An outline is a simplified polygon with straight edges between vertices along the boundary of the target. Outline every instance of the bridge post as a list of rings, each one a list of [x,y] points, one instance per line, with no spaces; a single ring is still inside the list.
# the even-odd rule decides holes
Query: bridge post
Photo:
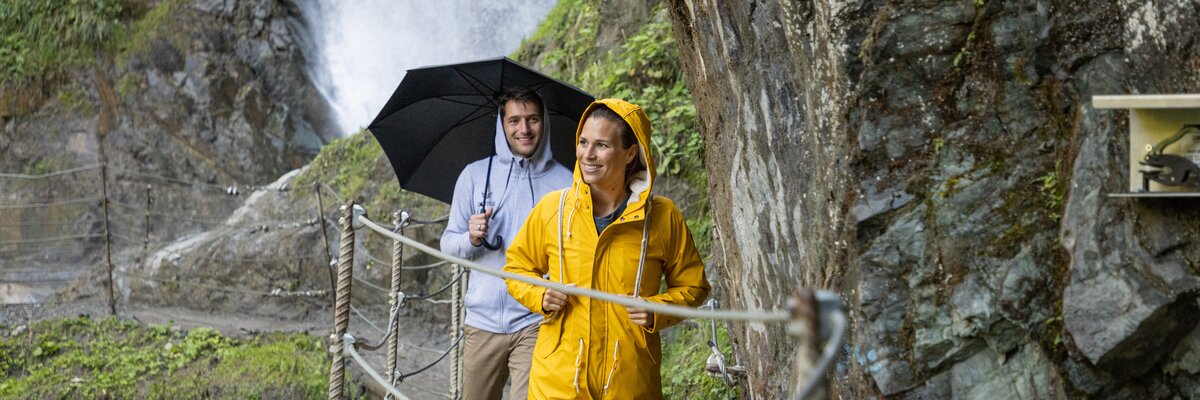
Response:
[[[396,307],[400,307],[401,277],[403,258],[403,243],[393,239],[392,248],[392,264],[390,294],[389,293],[391,315],[397,313]],[[386,377],[391,386],[396,386],[397,382],[399,321],[389,324],[392,330],[387,333],[388,337],[387,346],[387,372]],[[408,223],[409,215],[406,211],[398,210],[393,213],[393,221],[396,232],[403,236],[404,227]],[[385,396],[385,400],[391,398],[390,394]]]
[[[348,329],[351,293],[352,273],[355,242],[354,223],[354,211],[363,210],[351,201],[344,204],[340,207],[341,214],[339,221],[341,232],[339,247],[338,268],[334,314],[335,329],[331,339],[331,345],[332,361],[330,371],[330,381],[328,393],[328,400],[340,400],[345,398],[344,384],[345,374],[345,347],[344,337]]]

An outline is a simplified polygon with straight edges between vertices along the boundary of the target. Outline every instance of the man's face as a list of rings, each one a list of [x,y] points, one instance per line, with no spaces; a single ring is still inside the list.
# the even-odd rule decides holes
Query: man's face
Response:
[[[539,144],[543,133],[543,123],[541,111],[534,103],[515,100],[507,102],[504,107],[504,114],[503,127],[508,144],[511,150],[515,155],[527,158],[533,155]]]

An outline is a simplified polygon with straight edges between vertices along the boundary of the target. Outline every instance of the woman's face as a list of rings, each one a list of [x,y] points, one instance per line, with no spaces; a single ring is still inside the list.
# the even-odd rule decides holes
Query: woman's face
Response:
[[[584,124],[577,144],[576,155],[584,182],[597,189],[612,189],[624,186],[626,165],[635,158],[639,147],[635,144],[626,149],[622,148],[620,131],[617,123],[605,119],[589,117]]]

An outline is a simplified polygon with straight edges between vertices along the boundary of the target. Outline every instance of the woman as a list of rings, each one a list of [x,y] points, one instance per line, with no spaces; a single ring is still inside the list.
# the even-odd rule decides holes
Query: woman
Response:
[[[655,165],[649,154],[650,124],[642,108],[622,100],[607,99],[594,102],[586,111],[578,129],[573,186],[544,196],[534,209],[508,250],[505,271],[602,291],[640,297],[651,302],[696,307],[705,300],[710,290],[701,260],[680,212],[670,199],[652,195]],[[572,295],[508,279],[509,293],[532,311],[546,316],[535,346],[529,385],[529,399],[589,398],[635,399],[658,399],[662,397],[659,369],[661,350],[659,331],[680,322],[682,318],[651,313],[641,308],[632,308]],[[660,294],[660,282],[665,279],[667,290]]]

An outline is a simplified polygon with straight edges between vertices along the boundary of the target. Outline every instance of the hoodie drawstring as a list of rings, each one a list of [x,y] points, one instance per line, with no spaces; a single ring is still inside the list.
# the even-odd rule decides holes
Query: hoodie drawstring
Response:
[[[612,377],[614,373],[617,368],[619,362],[618,353],[620,341],[616,340],[615,342],[613,356],[613,364],[607,377],[605,384],[603,388],[603,392],[602,396],[606,396]]]

